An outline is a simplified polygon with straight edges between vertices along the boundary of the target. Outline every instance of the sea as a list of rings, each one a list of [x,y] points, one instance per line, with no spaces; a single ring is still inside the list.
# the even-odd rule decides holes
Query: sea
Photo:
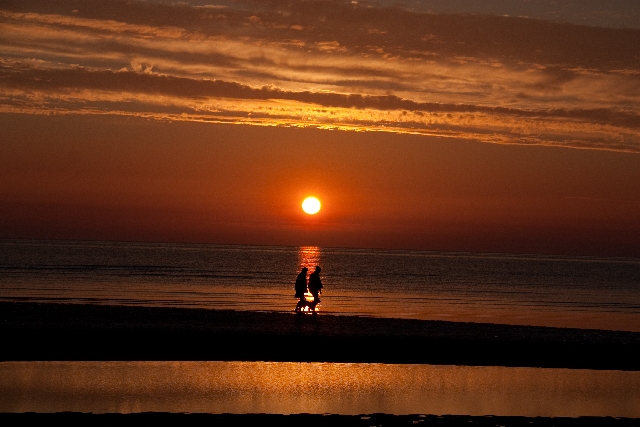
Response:
[[[0,240],[0,297],[1,301],[223,309],[295,313],[294,282],[302,267],[320,266],[323,289],[318,315],[363,316],[621,330],[640,332],[640,259],[342,248],[87,241]],[[586,416],[640,418],[640,372],[605,370],[529,368],[490,366],[418,365],[350,363],[317,363],[182,361],[0,361],[0,412],[41,412],[128,413],[151,412],[195,413],[434,414],[570,417]]]
[[[640,332],[640,259],[511,254],[446,252],[372,249],[237,245],[79,241],[0,240],[0,300],[57,303],[125,305],[292,312],[296,304],[294,282],[302,267],[312,270],[320,265],[323,292],[318,310],[326,314],[455,321],[621,330]]]

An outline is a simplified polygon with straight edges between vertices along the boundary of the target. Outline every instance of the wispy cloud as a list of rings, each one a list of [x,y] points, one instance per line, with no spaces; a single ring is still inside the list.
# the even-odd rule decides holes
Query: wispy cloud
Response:
[[[640,30],[594,28],[517,18],[463,15],[439,15],[355,5],[341,1],[241,2],[223,7],[197,7],[113,0],[92,2],[27,0],[0,6],[0,110],[5,112],[79,114],[124,114],[169,119],[268,125],[303,126],[426,134],[508,144],[534,144],[634,152],[640,152]]]

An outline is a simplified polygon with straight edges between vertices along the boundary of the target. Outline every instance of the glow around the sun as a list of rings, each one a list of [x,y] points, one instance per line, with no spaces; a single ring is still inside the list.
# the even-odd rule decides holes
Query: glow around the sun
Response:
[[[315,197],[307,197],[302,203],[302,208],[305,213],[313,215],[320,211],[321,205],[320,201]]]

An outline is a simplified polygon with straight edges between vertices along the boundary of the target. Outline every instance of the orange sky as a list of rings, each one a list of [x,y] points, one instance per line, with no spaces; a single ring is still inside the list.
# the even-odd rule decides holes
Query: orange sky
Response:
[[[640,29],[599,27],[504,16],[452,14],[443,15],[339,2],[225,2],[213,7],[118,1],[97,2],[30,0],[0,7],[0,238],[63,238],[408,248],[450,250],[640,256]],[[314,194],[324,205],[317,217],[306,217],[299,208],[303,197]]]

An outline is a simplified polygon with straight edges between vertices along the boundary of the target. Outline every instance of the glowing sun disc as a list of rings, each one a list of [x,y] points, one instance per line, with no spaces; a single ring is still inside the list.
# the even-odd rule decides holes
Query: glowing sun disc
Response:
[[[320,202],[317,198],[313,197],[307,197],[302,203],[302,208],[305,213],[310,214],[315,214],[319,211],[321,207],[321,203]]]

